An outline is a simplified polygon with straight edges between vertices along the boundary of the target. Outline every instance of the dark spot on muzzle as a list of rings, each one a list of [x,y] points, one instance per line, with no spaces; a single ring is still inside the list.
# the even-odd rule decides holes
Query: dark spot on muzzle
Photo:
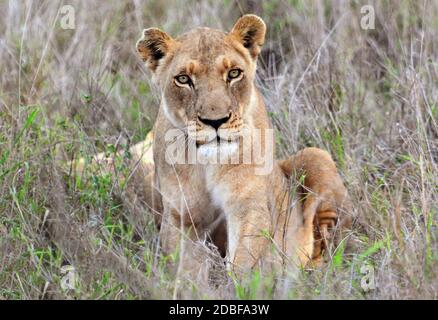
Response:
[[[199,117],[198,117],[201,122],[212,127],[216,130],[223,124],[225,123],[230,119],[231,115],[231,114],[228,116],[223,118],[217,119],[207,119]]]

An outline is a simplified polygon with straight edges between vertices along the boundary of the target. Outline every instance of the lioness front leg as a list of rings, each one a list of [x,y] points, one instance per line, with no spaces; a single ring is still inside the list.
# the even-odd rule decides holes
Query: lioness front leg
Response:
[[[289,158],[285,160],[280,161],[280,165],[286,175],[290,177],[292,176],[299,178],[304,175],[304,186],[306,195],[304,205],[304,214],[310,216],[316,209],[315,222],[315,243],[313,253],[313,259],[316,263],[321,259],[323,251],[327,248],[329,240],[332,238],[335,226],[344,227],[350,225],[350,217],[346,215],[346,211],[351,211],[351,205],[347,191],[337,170],[336,165],[329,154],[325,151],[317,148],[305,148]]]
[[[228,240],[227,244],[228,268],[232,271],[239,275],[248,272],[259,263],[260,259],[264,254],[269,244],[269,238],[265,235],[272,228],[271,215],[268,205],[268,193],[266,189],[266,183],[260,181],[266,177],[259,177],[247,176],[241,172],[237,172],[238,176],[230,175],[230,179],[224,179],[221,183],[220,190],[217,190],[221,196],[221,206],[225,214],[226,219]]]
[[[203,266],[202,245],[206,238],[206,227],[213,218],[208,206],[208,196],[199,188],[200,182],[195,174],[188,177],[178,174],[179,180],[174,176],[163,177],[160,181],[163,210],[160,231],[161,244],[164,253],[167,254],[179,253],[179,260],[178,271],[180,275],[192,279],[206,276]]]
[[[208,276],[208,270],[204,262],[206,252],[202,244],[206,236],[204,228],[201,227],[198,222],[193,220],[190,216],[192,214],[185,210],[177,210],[165,204],[164,207],[163,218],[161,223],[160,234],[162,250],[167,255],[178,253],[179,259],[177,265],[174,265],[177,277],[189,280],[200,280],[206,283]]]
[[[228,208],[228,217],[227,221],[228,229],[228,240],[229,266],[231,270],[238,274],[247,272],[254,268],[260,261],[260,259],[264,254],[269,244],[269,240],[266,236],[266,232],[269,232],[270,224],[269,212],[265,206],[255,204],[261,199],[253,199],[253,204],[239,204]]]

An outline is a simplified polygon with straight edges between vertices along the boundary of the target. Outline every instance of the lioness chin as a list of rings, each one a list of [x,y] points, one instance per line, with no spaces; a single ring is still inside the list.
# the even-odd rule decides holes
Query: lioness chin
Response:
[[[254,15],[245,15],[238,20],[229,33],[207,28],[198,28],[176,38],[156,28],[145,29],[136,47],[139,54],[153,74],[153,78],[161,92],[161,104],[153,131],[153,144],[154,172],[149,177],[153,187],[148,189],[146,197],[156,211],[163,251],[169,253],[177,249],[182,250],[188,271],[196,272],[196,257],[191,247],[198,241],[208,240],[214,243],[226,258],[229,268],[239,274],[251,270],[257,266],[268,265],[276,267],[301,266],[320,259],[335,228],[344,217],[342,209],[349,206],[347,193],[331,157],[324,151],[314,148],[305,149],[287,160],[274,161],[275,147],[271,124],[262,98],[254,83],[257,59],[265,38],[266,26],[262,19]],[[298,191],[292,180],[304,176],[302,192]]]

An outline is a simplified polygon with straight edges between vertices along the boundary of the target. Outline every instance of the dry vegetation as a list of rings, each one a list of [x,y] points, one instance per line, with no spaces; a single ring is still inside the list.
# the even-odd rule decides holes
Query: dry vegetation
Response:
[[[0,299],[48,299],[53,298],[120,299],[191,297],[195,298],[394,299],[438,298],[438,238],[437,220],[438,198],[438,3],[434,1],[308,1],[300,0],[238,1],[68,1],[76,10],[76,29],[64,31],[59,25],[61,1],[0,1],[0,224]],[[338,164],[354,201],[356,220],[347,245],[338,246],[325,269],[304,271],[296,278],[256,274],[245,284],[236,284],[221,273],[207,284],[201,281],[179,282],[168,269],[169,262],[177,263],[179,255],[163,256],[158,249],[158,236],[150,216],[139,200],[127,196],[126,187],[132,171],[128,147],[143,139],[152,127],[159,99],[146,70],[136,55],[134,45],[144,27],[157,26],[175,35],[197,26],[208,26],[227,30],[240,15],[249,12],[260,14],[268,24],[267,42],[259,64],[259,85],[278,133],[279,156],[294,152],[306,146],[316,146],[330,150]],[[91,166],[80,176],[66,166],[68,160],[104,151],[113,154],[115,150],[125,150],[116,159],[116,172],[111,174]],[[375,7],[376,30],[362,30],[359,25],[361,5],[370,3]],[[362,265],[372,265],[375,271],[376,289],[366,292],[360,287]],[[67,264],[75,267],[78,280],[74,289],[63,289],[61,284]]]

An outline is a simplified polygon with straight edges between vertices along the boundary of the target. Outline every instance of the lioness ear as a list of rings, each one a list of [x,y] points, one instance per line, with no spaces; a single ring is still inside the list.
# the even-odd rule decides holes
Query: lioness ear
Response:
[[[155,71],[160,61],[169,51],[173,41],[174,41],[168,34],[156,28],[148,28],[143,31],[143,36],[138,40],[136,45],[137,51],[144,62],[146,62],[149,68],[153,71]]]
[[[263,20],[259,16],[248,14],[241,17],[236,23],[230,33],[230,35],[234,36],[238,41],[242,43],[244,47],[248,49],[252,57],[255,59],[260,52],[262,46],[264,42],[266,30],[266,26]]]

